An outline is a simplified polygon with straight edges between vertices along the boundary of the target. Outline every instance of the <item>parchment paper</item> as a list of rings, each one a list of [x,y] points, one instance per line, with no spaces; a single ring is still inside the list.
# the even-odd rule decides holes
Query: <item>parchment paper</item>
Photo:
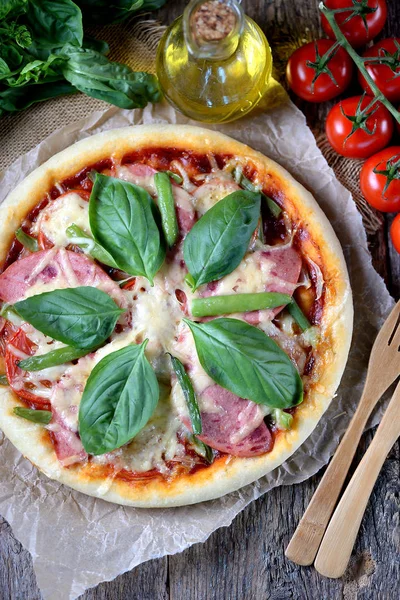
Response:
[[[192,544],[204,541],[217,528],[229,525],[235,516],[250,502],[277,485],[298,483],[313,475],[327,462],[334,451],[361,394],[370,347],[377,332],[393,303],[381,278],[373,269],[360,216],[349,193],[336,179],[319,150],[302,113],[285,97],[279,106],[231,124],[215,127],[259,150],[279,162],[312,191],[333,225],[343,247],[351,276],[355,307],[355,326],[352,350],[339,392],[317,428],[298,452],[278,469],[246,488],[217,500],[183,508],[156,510],[124,508],[82,495],[42,476],[0,433],[0,513],[10,522],[15,535],[32,554],[38,582],[45,599],[72,599],[104,580],[109,580],[149,559],[180,552]],[[106,129],[141,123],[185,123],[190,122],[166,105],[159,105],[142,110],[124,111],[112,108],[103,113],[97,112],[78,122],[54,133],[26,155],[18,159],[2,177],[0,192],[0,201],[31,171],[52,155],[78,140]],[[377,413],[371,423],[376,423],[380,417]]]

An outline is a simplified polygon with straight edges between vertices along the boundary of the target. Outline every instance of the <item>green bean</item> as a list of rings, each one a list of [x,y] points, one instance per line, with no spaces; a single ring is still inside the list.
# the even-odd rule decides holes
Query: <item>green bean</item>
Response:
[[[287,307],[287,309],[302,331],[305,331],[311,327],[311,324],[298,305],[293,298],[290,303]]]
[[[93,258],[104,264],[114,268],[119,268],[109,253],[90,236],[83,231],[80,227],[73,223],[66,229],[67,237],[71,239],[71,242],[78,246],[89,254]]]
[[[22,407],[14,407],[13,412],[18,416],[33,422],[36,423],[45,425],[49,424],[52,418],[52,412],[45,410],[40,410],[30,409]]]
[[[28,250],[32,252],[37,252],[39,248],[37,240],[22,230],[21,226],[15,233],[15,236],[18,241]]]
[[[160,172],[155,174],[154,178],[158,199],[158,206],[161,214],[162,226],[168,246],[171,247],[175,244],[179,233],[174,200],[171,183],[168,174]]]
[[[183,182],[183,178],[179,175],[169,170],[165,170],[167,171],[162,171],[164,172],[177,183],[180,184],[184,183]]]
[[[261,197],[265,200],[270,211],[275,218],[276,218],[281,214],[282,210],[280,206],[271,198],[262,192],[261,193]],[[243,188],[249,191],[256,192],[260,191],[250,180],[243,175],[241,175],[239,184]]]
[[[184,395],[189,412],[193,433],[199,435],[202,433],[202,423],[200,411],[195,393],[190,379],[183,365],[180,360],[170,354],[172,365]]]
[[[4,386],[9,385],[7,377],[4,373],[3,375],[0,375],[0,385]]]
[[[272,417],[278,429],[287,430],[291,428],[293,420],[293,416],[289,413],[285,412],[281,409],[273,409],[272,413]]]
[[[42,355],[38,355],[19,361],[17,366],[26,371],[38,371],[60,365],[82,357],[90,352],[89,350],[78,349],[67,346],[49,352],[49,353]]]
[[[209,446],[196,437],[195,435],[189,434],[188,439],[191,444],[196,452],[198,454],[205,459],[208,464],[212,464],[214,460],[215,456],[215,451]]]
[[[262,292],[260,293],[238,294],[219,296],[214,296],[193,299],[191,308],[193,317],[217,316],[223,314],[227,314],[241,312],[248,312],[256,310],[269,309],[287,305],[292,301],[290,295],[271,292]]]

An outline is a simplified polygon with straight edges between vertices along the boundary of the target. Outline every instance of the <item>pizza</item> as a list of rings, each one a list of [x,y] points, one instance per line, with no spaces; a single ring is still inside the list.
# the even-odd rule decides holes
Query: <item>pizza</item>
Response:
[[[352,296],[342,250],[330,224],[311,194],[280,166],[254,150],[222,134],[197,127],[149,124],[105,132],[79,142],[48,160],[18,185],[1,206],[0,241],[1,356],[0,427],[20,452],[49,477],[82,492],[112,502],[140,507],[163,507],[185,505],[216,498],[252,482],[281,465],[312,432],[334,396],[346,364],[352,333]]]

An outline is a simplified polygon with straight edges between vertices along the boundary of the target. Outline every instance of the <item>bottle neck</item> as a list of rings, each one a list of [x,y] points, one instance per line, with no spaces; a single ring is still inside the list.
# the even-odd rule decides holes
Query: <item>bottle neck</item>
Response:
[[[214,60],[223,60],[228,58],[236,51],[244,24],[244,14],[239,0],[191,0],[183,14],[183,28],[185,40],[189,51],[195,58]]]

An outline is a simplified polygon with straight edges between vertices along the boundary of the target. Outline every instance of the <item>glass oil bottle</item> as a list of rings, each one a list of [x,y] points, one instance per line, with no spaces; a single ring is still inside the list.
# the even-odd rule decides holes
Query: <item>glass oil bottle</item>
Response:
[[[269,45],[263,33],[256,23],[244,14],[242,8],[237,0],[191,0],[184,12],[166,31],[159,45],[157,56],[157,73],[164,95],[173,106],[190,118],[204,122],[217,123],[232,121],[248,113],[260,100],[268,87],[272,69],[272,57]]]

